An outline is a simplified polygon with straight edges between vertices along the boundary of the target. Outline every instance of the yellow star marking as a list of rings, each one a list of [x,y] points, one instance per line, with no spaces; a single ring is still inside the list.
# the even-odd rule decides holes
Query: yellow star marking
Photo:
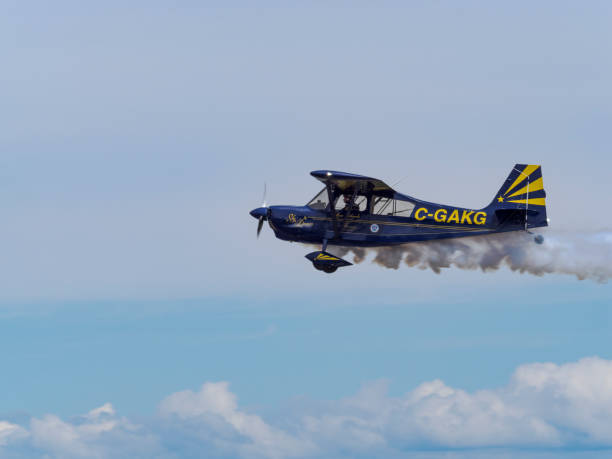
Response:
[[[498,199],[498,202],[503,202],[503,198],[504,197],[500,196],[496,199]]]

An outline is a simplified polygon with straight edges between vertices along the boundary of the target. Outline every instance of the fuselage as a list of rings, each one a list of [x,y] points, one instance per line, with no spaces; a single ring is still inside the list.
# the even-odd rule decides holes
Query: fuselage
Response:
[[[421,205],[416,205],[409,216],[404,217],[380,215],[363,212],[336,212],[335,219],[329,211],[313,209],[308,206],[271,206],[267,208],[254,209],[251,214],[256,218],[265,211],[266,218],[276,237],[282,240],[309,243],[321,243],[325,240],[333,245],[370,247],[394,245],[412,242],[489,234],[499,232],[516,231],[526,229],[523,221],[510,221],[500,222],[494,213],[483,210],[465,209],[422,202]]]

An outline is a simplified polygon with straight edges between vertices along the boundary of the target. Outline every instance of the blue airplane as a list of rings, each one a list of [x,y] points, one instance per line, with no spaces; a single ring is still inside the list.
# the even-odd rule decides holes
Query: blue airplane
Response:
[[[328,245],[359,247],[390,246],[414,242],[482,235],[513,231],[528,231],[533,228],[548,226],[541,165],[516,164],[490,204],[482,209],[466,209],[424,201],[399,193],[379,179],[343,172],[323,170],[314,171],[310,174],[326,186],[310,201],[304,206],[264,206],[251,210],[250,215],[258,220],[257,236],[261,231],[264,221],[268,222],[276,237],[282,240],[322,245],[322,249],[306,255],[316,269],[329,273],[335,272],[338,268],[353,264],[326,251]],[[543,236],[535,235],[535,243],[543,243]]]

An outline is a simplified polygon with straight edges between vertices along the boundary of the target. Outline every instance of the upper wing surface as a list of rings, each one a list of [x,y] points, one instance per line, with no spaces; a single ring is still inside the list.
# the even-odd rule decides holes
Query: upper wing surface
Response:
[[[342,191],[356,188],[359,190],[369,190],[375,194],[379,195],[392,197],[395,193],[393,189],[381,180],[360,175],[336,171],[319,170],[311,172],[311,175],[327,185],[332,184]]]

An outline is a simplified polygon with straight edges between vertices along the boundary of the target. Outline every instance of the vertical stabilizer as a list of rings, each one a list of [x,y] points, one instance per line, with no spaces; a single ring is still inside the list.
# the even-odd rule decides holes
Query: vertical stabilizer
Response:
[[[500,215],[504,214],[511,210],[520,210],[526,217],[527,227],[534,227],[547,226],[546,203],[546,195],[543,183],[542,169],[540,165],[522,164],[516,164],[492,201],[486,209],[494,211]]]

